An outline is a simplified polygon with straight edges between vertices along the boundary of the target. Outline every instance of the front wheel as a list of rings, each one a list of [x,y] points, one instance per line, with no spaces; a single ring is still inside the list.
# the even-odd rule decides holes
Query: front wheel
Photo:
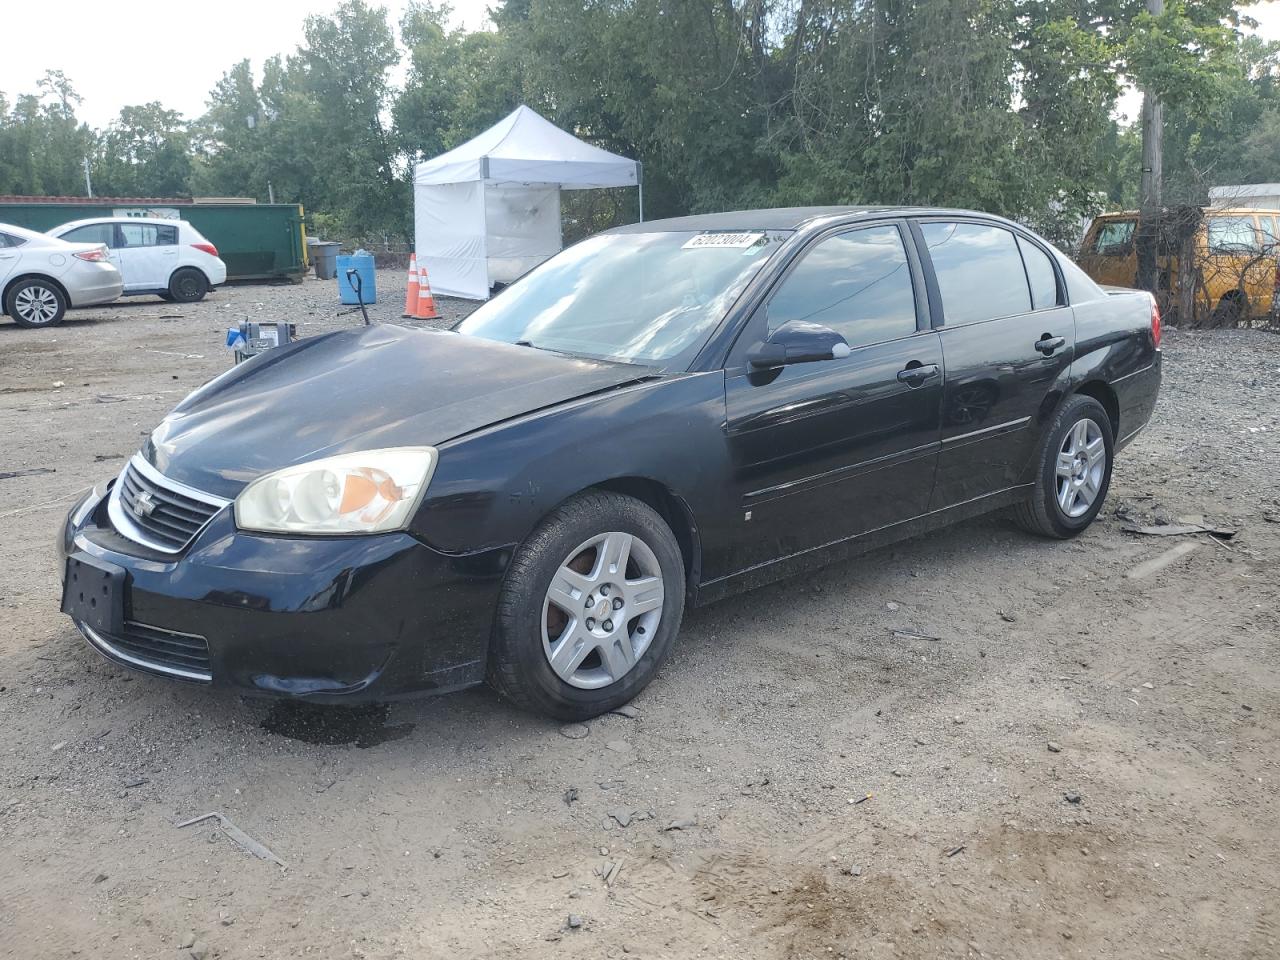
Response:
[[[1015,518],[1024,529],[1043,536],[1064,539],[1076,536],[1091,524],[1101,509],[1109,488],[1114,452],[1114,441],[1110,417],[1098,401],[1088,396],[1074,395],[1067,399],[1050,424],[1040,448],[1039,469],[1031,498],[1015,509]]]
[[[601,491],[572,498],[549,515],[519,549],[510,564],[499,600],[490,661],[490,683],[519,706],[563,720],[584,720],[627,703],[652,680],[674,642],[684,610],[684,567],[679,545],[664,519],[648,505],[625,495]]]
[[[52,327],[62,322],[68,305],[67,298],[55,284],[38,278],[30,278],[14,283],[5,300],[5,311],[20,326],[30,328]]]

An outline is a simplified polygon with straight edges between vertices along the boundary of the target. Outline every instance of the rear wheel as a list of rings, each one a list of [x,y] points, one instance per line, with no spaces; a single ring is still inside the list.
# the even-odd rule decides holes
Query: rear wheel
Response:
[[[186,267],[176,270],[171,278],[168,292],[171,299],[175,302],[185,303],[201,301],[209,290],[208,280],[200,270],[194,268]]]
[[[1114,440],[1109,415],[1098,401],[1089,396],[1073,395],[1066,400],[1052,421],[1041,444],[1039,468],[1031,499],[1015,509],[1015,518],[1024,529],[1043,536],[1064,539],[1076,536],[1091,524],[1101,509],[1109,488],[1114,450]]]
[[[66,297],[55,284],[38,278],[29,278],[17,282],[10,289],[5,299],[5,312],[20,326],[31,328],[54,326],[62,322],[68,305]]]
[[[518,550],[509,567],[499,600],[490,665],[490,682],[517,705],[563,720],[585,720],[628,702],[651,681],[671,647],[680,625],[684,606],[684,565],[678,544],[668,525],[652,508],[633,498],[604,491],[575,497],[550,514]]]

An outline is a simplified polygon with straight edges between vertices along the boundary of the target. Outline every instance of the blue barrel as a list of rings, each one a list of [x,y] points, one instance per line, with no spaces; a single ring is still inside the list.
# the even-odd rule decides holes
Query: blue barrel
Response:
[[[357,296],[356,289],[348,275],[349,270],[354,269],[361,282],[361,296],[365,304],[376,304],[376,283],[375,260],[373,255],[362,249],[349,256],[340,256],[336,258],[338,280],[341,304],[357,304],[361,301]]]

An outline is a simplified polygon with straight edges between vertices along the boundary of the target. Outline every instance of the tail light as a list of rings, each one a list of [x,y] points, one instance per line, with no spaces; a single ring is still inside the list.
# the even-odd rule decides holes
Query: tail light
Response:
[[[1155,297],[1151,296],[1151,329],[1154,346],[1158,348],[1160,346],[1162,333],[1161,328],[1161,317],[1159,307]]]
[[[84,261],[93,262],[103,262],[108,260],[107,248],[104,246],[96,249],[73,253],[73,256]]]
[[[210,243],[204,242],[192,244],[194,248],[215,257],[218,257],[218,252],[215,246]]]

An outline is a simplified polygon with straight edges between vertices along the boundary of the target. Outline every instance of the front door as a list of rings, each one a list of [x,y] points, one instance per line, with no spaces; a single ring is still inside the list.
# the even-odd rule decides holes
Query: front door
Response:
[[[820,238],[799,257],[738,340],[726,371],[727,437],[733,462],[737,528],[728,562],[734,572],[822,547],[923,513],[928,507],[938,447],[943,358],[938,335],[929,328],[918,264],[908,251],[905,225],[887,222]],[[845,337],[852,350],[847,357],[754,372],[744,361],[745,352],[774,329],[793,320],[827,325]]]
[[[932,509],[938,509],[977,500],[1029,481],[1038,442],[1073,357],[1075,342],[1074,314],[1066,304],[1059,272],[1047,251],[1030,238],[987,222],[932,220],[919,223],[919,234],[927,252],[925,269],[932,271],[941,312],[939,331],[947,374],[943,395],[941,445]]]

